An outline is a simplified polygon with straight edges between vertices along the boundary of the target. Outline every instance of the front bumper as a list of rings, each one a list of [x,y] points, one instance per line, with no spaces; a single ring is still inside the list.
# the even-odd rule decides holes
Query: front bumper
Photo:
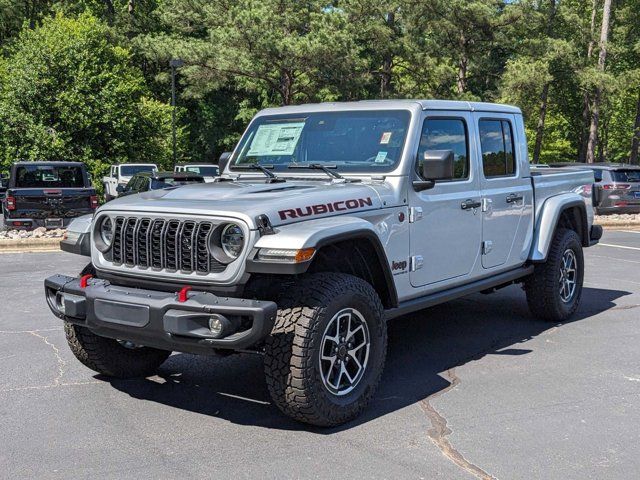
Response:
[[[129,340],[137,344],[167,350],[198,354],[213,354],[215,349],[246,349],[260,342],[271,332],[276,316],[277,307],[274,302],[221,297],[205,292],[190,292],[185,302],[179,302],[177,294],[165,292],[118,286],[101,279],[89,279],[86,287],[82,288],[80,278],[55,275],[45,279],[45,290],[47,302],[52,312],[63,320],[86,327],[97,335],[122,340]],[[216,339],[209,329],[208,322],[212,316],[222,317],[228,325],[233,325],[224,336]]]

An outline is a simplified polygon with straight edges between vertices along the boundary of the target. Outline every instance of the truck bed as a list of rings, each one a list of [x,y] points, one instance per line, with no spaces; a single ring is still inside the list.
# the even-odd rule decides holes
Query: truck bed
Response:
[[[587,168],[581,169],[545,168],[541,169],[531,168],[531,174],[532,184],[534,188],[535,196],[535,218],[539,218],[539,213],[545,200],[561,193],[573,191],[582,195],[588,207],[587,211],[589,225],[593,224],[593,210],[588,206],[592,205],[592,187],[594,180],[593,170]]]

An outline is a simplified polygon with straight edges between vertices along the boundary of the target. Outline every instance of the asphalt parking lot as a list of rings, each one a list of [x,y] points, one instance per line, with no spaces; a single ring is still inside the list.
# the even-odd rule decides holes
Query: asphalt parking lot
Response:
[[[573,320],[556,326],[531,319],[523,293],[515,285],[492,295],[475,295],[391,322],[388,362],[379,392],[363,417],[338,429],[325,430],[306,427],[287,419],[270,403],[259,356],[201,357],[179,354],[171,356],[155,378],[110,382],[82,366],[67,348],[60,322],[49,313],[43,298],[42,278],[55,272],[75,274],[85,265],[82,258],[63,253],[0,254],[0,477],[7,478],[419,478],[581,479],[592,478],[626,479],[637,477],[640,461],[640,232],[606,232],[599,246],[586,250],[586,282],[581,307]]]

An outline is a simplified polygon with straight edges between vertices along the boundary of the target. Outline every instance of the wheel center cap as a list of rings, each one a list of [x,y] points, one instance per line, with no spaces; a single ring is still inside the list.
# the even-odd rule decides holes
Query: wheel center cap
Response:
[[[341,359],[342,359],[346,358],[347,354],[347,346],[344,344],[340,344],[338,348],[337,356]]]

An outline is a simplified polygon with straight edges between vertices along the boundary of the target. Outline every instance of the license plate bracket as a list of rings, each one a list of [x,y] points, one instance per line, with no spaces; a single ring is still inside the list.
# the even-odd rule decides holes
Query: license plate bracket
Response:
[[[150,311],[149,306],[145,305],[127,303],[102,299],[94,299],[93,311],[97,320],[107,323],[113,323],[133,327],[143,327],[147,325],[150,319]]]
[[[48,228],[62,228],[63,226],[63,220],[60,218],[46,218],[45,221],[45,227]]]

